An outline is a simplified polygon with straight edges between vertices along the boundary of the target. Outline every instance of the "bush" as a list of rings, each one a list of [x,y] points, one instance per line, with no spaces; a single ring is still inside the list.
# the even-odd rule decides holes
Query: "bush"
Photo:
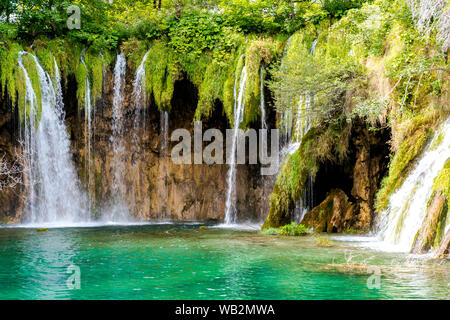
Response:
[[[193,53],[199,55],[204,51],[209,49],[210,50],[214,48],[217,42],[221,41],[221,27],[222,19],[219,15],[196,14],[188,14],[190,15],[183,16],[177,24],[171,27],[169,32],[170,42],[169,44],[179,53]]]
[[[291,236],[298,236],[305,235],[309,233],[309,229],[303,225],[301,224],[296,225],[295,222],[292,222],[292,223],[279,228],[279,233],[280,235]]]
[[[327,12],[333,18],[339,18],[343,16],[348,10],[356,8],[361,8],[362,4],[363,4],[364,0],[324,0],[323,2],[322,9]]]

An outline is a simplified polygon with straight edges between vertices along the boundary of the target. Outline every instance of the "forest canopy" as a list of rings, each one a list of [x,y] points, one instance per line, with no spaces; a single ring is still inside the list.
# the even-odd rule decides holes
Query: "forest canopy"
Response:
[[[330,0],[308,1],[284,0],[235,0],[231,1],[219,0],[118,0],[110,1],[98,0],[13,0],[0,2],[0,37],[5,40],[13,38],[31,41],[39,36],[55,37],[67,36],[85,44],[109,49],[117,46],[120,42],[132,37],[148,40],[185,32],[200,23],[204,28],[203,32],[211,33],[211,41],[218,29],[225,28],[244,33],[293,33],[307,23],[319,23],[325,18],[338,19],[349,9],[361,7],[365,0]],[[80,11],[80,28],[68,28],[68,20],[76,13],[71,6],[77,6]]]

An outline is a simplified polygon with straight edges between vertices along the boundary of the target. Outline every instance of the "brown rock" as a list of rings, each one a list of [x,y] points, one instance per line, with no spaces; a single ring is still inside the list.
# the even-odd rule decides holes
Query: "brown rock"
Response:
[[[436,258],[444,259],[447,258],[450,252],[450,231],[449,229],[443,238],[443,239],[441,242],[441,243],[434,256]]]
[[[322,203],[306,214],[301,223],[308,227],[313,227],[316,232],[326,232],[330,233],[337,232],[343,232],[349,225],[348,217],[353,217],[354,206],[349,202],[346,194],[341,189],[333,189]]]

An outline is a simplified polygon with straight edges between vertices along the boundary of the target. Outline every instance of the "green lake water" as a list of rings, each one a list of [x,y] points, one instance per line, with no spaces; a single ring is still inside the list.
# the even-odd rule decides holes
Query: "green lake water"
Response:
[[[23,228],[0,228],[0,299],[448,299],[450,288],[450,262],[412,257],[406,254],[378,252],[367,248],[349,238],[341,237],[330,247],[317,247],[317,238],[313,236],[294,238],[262,235],[255,231],[246,231],[212,228],[200,230],[198,225],[165,225],[118,226],[54,229],[44,232]],[[75,265],[80,271],[80,289],[74,289],[67,285],[67,280],[72,274],[67,272],[70,265]],[[376,279],[380,279],[378,287]]]

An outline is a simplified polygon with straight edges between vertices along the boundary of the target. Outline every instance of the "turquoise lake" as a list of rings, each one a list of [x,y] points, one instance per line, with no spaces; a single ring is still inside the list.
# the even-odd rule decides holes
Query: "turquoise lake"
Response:
[[[450,264],[448,260],[440,261],[414,257],[406,254],[381,252],[365,247],[363,242],[344,236],[333,238],[333,245],[329,247],[320,247],[315,236],[295,237],[267,236],[251,230],[235,230],[210,227],[202,231],[197,224],[158,224],[152,225],[49,229],[46,233],[24,228],[0,228],[0,299],[277,299],[449,299],[450,284]],[[70,266],[78,268],[80,289],[73,288],[67,283],[73,271]]]

